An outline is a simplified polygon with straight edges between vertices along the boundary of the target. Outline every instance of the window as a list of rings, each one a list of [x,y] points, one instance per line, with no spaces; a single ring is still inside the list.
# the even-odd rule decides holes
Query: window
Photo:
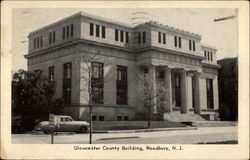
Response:
[[[65,39],[65,27],[63,27],[62,34],[62,38]]]
[[[103,81],[104,83],[103,72],[103,63],[96,62],[92,62],[92,71],[91,84],[92,98],[92,102],[95,104],[103,104],[103,91],[104,85]]]
[[[115,29],[115,41],[118,41],[118,31],[119,30]]]
[[[122,31],[120,31],[120,41],[123,42],[124,40],[123,41],[124,37],[124,32]]]
[[[56,34],[55,36],[55,31],[53,31],[53,43],[55,43],[55,38]]]
[[[213,61],[213,53],[211,51],[211,61]]]
[[[210,52],[207,52],[207,60],[210,60]]]
[[[159,74],[159,78],[158,76],[159,79],[164,80],[165,74],[165,72],[164,71],[160,71]]]
[[[63,64],[63,97],[64,101],[66,104],[70,104],[71,102],[71,84],[72,68],[72,63],[71,62]]]
[[[92,116],[92,121],[96,121],[97,120],[97,116],[95,115]]]
[[[105,26],[102,26],[102,38],[105,38]]]
[[[72,23],[71,26],[71,37],[73,37],[73,32],[74,34],[73,28],[74,30],[73,25]]]
[[[99,37],[100,31],[100,26],[98,25],[96,25],[96,37]]]
[[[163,33],[163,44],[166,44],[166,35],[167,34]]]
[[[67,26],[67,32],[66,33],[68,39],[69,36],[69,26]]]
[[[117,116],[117,121],[122,121],[122,116]]]
[[[53,43],[52,42],[52,32],[49,32],[49,44]]]
[[[189,50],[192,50],[192,42],[193,41],[189,40]]]
[[[143,43],[147,42],[146,41],[146,32],[143,32],[142,39],[143,37]]]
[[[127,104],[127,67],[123,66],[117,66],[117,75],[116,92],[116,103],[119,104]]]
[[[91,22],[90,24],[90,35],[93,36],[94,32],[94,26]]]
[[[209,109],[213,109],[214,108],[213,101],[213,80],[211,79],[206,79],[206,83],[207,97],[207,108]]]
[[[174,46],[177,47],[177,36],[174,36]]]
[[[138,32],[138,43],[141,43],[141,34],[142,33]]]
[[[128,119],[128,116],[123,116],[123,120],[126,121],[128,121],[129,117]]]
[[[36,47],[36,38],[34,38],[34,50]]]
[[[104,116],[99,116],[99,121],[104,121]]]
[[[195,51],[195,41],[193,41],[193,51]]]
[[[53,81],[54,81],[54,66],[53,66],[49,67],[49,69],[48,73],[49,73],[48,77],[50,82]]]
[[[179,48],[181,48],[181,37],[179,37]]]
[[[37,37],[37,48],[39,48],[39,37]]]
[[[207,60],[207,55],[205,50],[204,52],[204,55]]]
[[[161,32],[158,32],[158,43],[161,43]]]
[[[180,79],[180,75],[177,73],[176,72],[174,77],[175,79],[175,97],[176,107],[180,107],[181,103],[181,95],[180,88],[181,90]]]
[[[129,43],[129,34],[130,33],[126,32],[126,43]]]
[[[40,36],[40,45],[42,48],[43,44],[43,36]]]

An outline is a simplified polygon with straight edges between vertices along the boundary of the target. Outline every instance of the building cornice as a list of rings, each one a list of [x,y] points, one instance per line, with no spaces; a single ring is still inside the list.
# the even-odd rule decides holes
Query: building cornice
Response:
[[[221,68],[221,66],[217,64],[214,64],[202,62],[202,66],[214,68],[219,69]]]

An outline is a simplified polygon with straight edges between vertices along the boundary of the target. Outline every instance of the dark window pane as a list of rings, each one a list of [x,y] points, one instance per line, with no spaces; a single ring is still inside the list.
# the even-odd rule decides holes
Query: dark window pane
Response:
[[[163,44],[166,44],[166,35],[167,34],[163,33]]]
[[[129,43],[129,34],[130,33],[126,32],[126,43]]]
[[[123,42],[124,40],[124,33],[121,29],[120,34],[120,41]]]
[[[158,32],[158,43],[161,43],[161,32]]]
[[[116,97],[117,104],[127,104],[127,67],[123,66],[117,66],[117,76],[116,91],[117,99]]]
[[[192,43],[190,39],[189,42],[189,50],[192,50],[192,44],[190,43]]]
[[[53,32],[53,43],[55,43],[55,38],[56,34],[54,30]]]
[[[128,119],[128,116],[124,116],[124,121],[128,121],[129,117]]]
[[[142,36],[143,40],[143,43],[147,42],[146,41],[146,32],[143,32],[143,38]]]
[[[94,26],[91,22],[90,24],[90,35],[93,36],[94,32]]]
[[[181,37],[179,37],[179,48],[181,48]]]
[[[211,51],[211,61],[213,61],[213,53]]]
[[[34,50],[36,47],[36,38],[34,38]]]
[[[69,26],[67,26],[67,33],[66,34],[68,39],[69,35]]]
[[[73,37],[74,29],[73,31],[74,28],[72,23],[71,26],[71,37]]]
[[[205,50],[204,52],[204,55],[207,60],[207,55]]]
[[[105,26],[102,26],[102,38],[105,38]]]
[[[207,95],[207,108],[212,109],[214,108],[214,104],[212,103],[214,103],[213,100],[213,80],[211,79],[206,79],[206,83]]]
[[[209,61],[210,59],[210,52],[207,51],[207,57]]]
[[[71,103],[71,83],[72,67],[72,63],[70,62],[68,63],[63,64],[63,95],[64,103],[69,104]]]
[[[174,46],[177,47],[177,36],[174,36]]]
[[[99,37],[100,33],[100,26],[98,25],[96,25],[96,37]]]
[[[104,121],[104,116],[99,116],[99,121]]]
[[[119,30],[115,29],[115,41],[118,41],[118,31]]]
[[[195,51],[195,41],[193,41],[193,51]]]
[[[97,120],[97,116],[95,115],[92,116],[92,121],[96,121]]]
[[[65,27],[63,27],[62,36],[63,39],[65,39]]]
[[[40,36],[40,45],[42,48],[43,44],[43,36]]]
[[[165,75],[165,72],[164,71],[160,71],[159,74],[159,79],[164,79]]]
[[[141,34],[142,33],[138,32],[138,43],[141,43]]]
[[[122,116],[117,116],[117,121],[122,121]]]
[[[39,37],[37,37],[37,48],[39,48]]]

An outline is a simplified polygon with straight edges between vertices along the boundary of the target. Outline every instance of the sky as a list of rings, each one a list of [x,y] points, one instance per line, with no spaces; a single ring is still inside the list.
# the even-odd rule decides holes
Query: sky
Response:
[[[76,13],[82,11],[99,16],[130,24],[134,24],[136,22],[132,19],[137,16],[136,12],[143,12],[147,14],[139,14],[143,16],[145,21],[150,20],[156,21],[163,24],[201,35],[202,37],[201,43],[217,48],[217,60],[229,57],[236,57],[238,54],[237,29],[237,18],[216,22],[212,21],[216,18],[220,18],[237,14],[235,9],[220,9],[204,8],[200,9],[184,8],[128,8],[130,9],[122,8],[51,8],[17,8],[12,10],[12,71],[17,71],[20,69],[27,69],[27,61],[23,56],[28,53],[28,34],[31,32],[44,26],[52,23]]]

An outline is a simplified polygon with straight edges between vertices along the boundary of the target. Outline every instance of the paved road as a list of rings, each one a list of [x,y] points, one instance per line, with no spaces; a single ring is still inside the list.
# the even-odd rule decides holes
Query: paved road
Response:
[[[191,130],[169,131],[146,132],[134,133],[113,133],[93,134],[93,144],[194,144],[204,142],[215,142],[226,141],[237,140],[237,126],[232,127],[216,127],[198,128],[198,130]],[[29,134],[12,134],[12,143],[23,144],[49,144],[51,139],[50,135],[46,135],[41,133],[33,133]],[[61,144],[87,144],[88,142],[89,134],[82,134],[62,133],[58,133],[54,138],[54,143]]]

